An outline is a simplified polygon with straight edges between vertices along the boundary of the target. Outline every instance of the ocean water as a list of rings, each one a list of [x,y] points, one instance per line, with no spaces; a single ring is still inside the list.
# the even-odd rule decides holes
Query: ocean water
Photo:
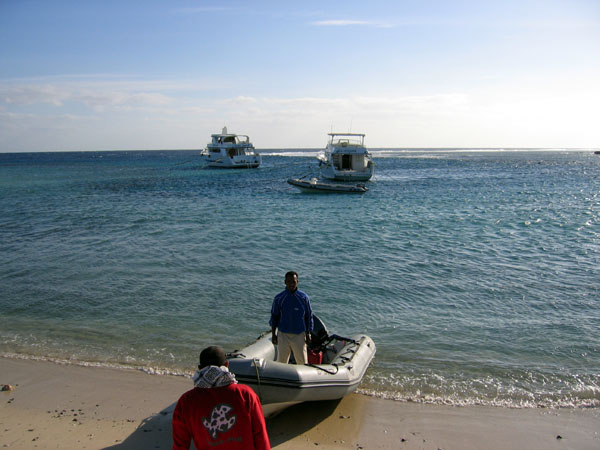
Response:
[[[407,401],[462,405],[479,404],[515,407],[600,407],[600,157],[591,151],[499,150],[373,150],[378,172],[364,195],[302,193],[285,182],[288,177],[317,173],[316,150],[262,150],[263,164],[259,169],[233,171],[204,169],[195,151],[154,151],[0,154],[0,355],[103,366],[132,367],[158,374],[190,374],[195,368],[200,348],[215,343],[229,350],[240,349],[267,329],[272,297],[283,288],[284,272],[297,270],[301,288],[310,295],[314,310],[332,331],[346,336],[363,331],[377,342],[377,354],[361,386],[361,393]]]

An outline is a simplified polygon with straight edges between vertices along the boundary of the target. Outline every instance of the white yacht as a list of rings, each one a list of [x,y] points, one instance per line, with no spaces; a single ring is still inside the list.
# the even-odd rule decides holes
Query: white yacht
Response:
[[[320,172],[322,177],[333,180],[348,181],[367,181],[374,175],[375,167],[370,154],[364,144],[365,134],[351,133],[329,133],[330,138],[328,143],[324,152],[317,155],[320,162]]]
[[[227,127],[224,127],[221,134],[211,134],[212,140],[203,151],[201,155],[208,163],[208,167],[231,168],[257,168],[261,163],[261,157],[255,150],[247,135],[228,134]]]

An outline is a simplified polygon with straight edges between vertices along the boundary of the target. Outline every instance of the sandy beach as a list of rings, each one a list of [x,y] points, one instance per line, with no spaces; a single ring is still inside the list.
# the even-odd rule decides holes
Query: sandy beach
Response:
[[[178,397],[191,387],[191,380],[182,377],[149,375],[139,371],[89,367],[28,360],[0,358],[0,384],[11,384],[15,390],[0,393],[0,448],[21,449],[171,449],[171,415]],[[515,409],[484,407],[459,407],[405,403],[353,394],[340,401],[300,404],[267,421],[272,448],[284,450],[310,448],[333,449],[464,449],[562,449],[600,449],[600,411],[596,409]]]

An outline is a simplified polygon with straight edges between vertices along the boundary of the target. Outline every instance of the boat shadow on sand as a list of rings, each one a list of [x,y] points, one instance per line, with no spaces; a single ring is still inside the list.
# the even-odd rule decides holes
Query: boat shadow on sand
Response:
[[[291,440],[315,427],[333,415],[342,399],[307,402],[292,406],[273,417],[266,419],[266,423],[270,441],[272,447],[276,446]],[[159,412],[143,420],[134,432],[124,440],[107,447],[102,450],[127,450],[154,449],[167,450],[172,448],[171,423],[175,402]]]

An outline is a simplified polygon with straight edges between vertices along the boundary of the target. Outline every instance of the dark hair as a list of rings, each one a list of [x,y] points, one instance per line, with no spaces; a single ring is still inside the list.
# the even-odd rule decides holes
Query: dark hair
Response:
[[[285,275],[285,279],[286,279],[290,276],[296,276],[296,278],[298,278],[298,274],[294,271],[288,271]]]
[[[224,351],[220,347],[216,346],[209,346],[203,350],[200,354],[200,363],[199,368],[203,368],[207,366],[221,366],[225,365],[226,361],[226,356]]]

